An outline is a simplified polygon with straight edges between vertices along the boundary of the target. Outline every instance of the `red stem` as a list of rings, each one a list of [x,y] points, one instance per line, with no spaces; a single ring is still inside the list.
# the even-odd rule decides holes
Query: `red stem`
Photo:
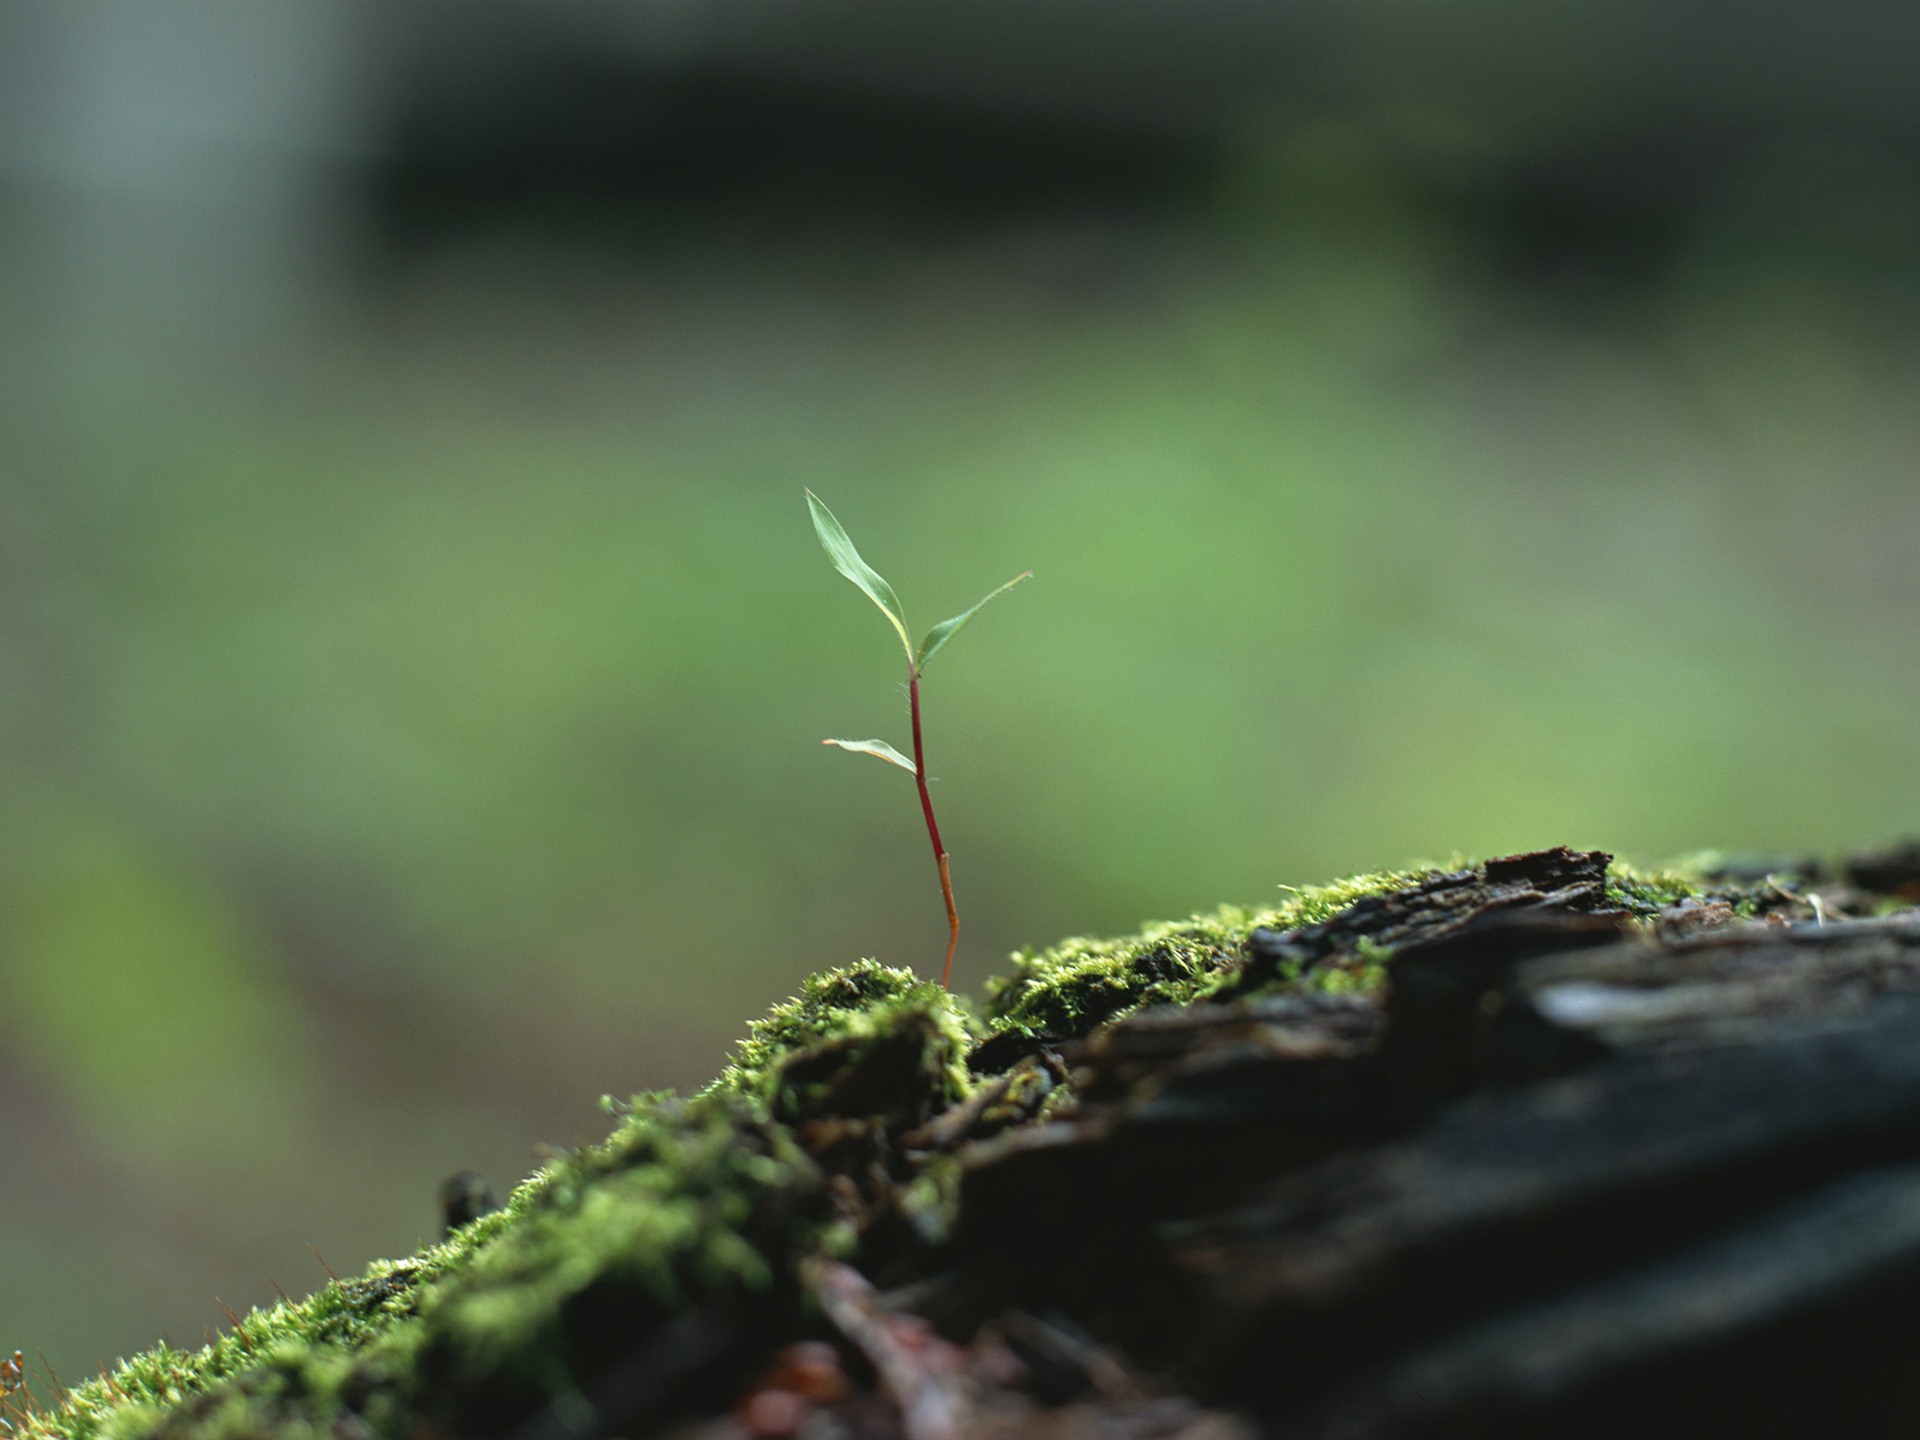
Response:
[[[945,854],[935,818],[927,783],[924,757],[918,673],[910,668],[909,698],[910,702],[911,730],[916,781],[926,823],[936,860]]]
[[[929,792],[923,746],[918,673],[917,666],[910,665],[909,699],[916,782],[925,821],[936,860],[950,928],[949,944],[942,976],[943,988],[950,988],[951,970],[959,932],[959,922],[952,892],[949,859],[941,840]]]

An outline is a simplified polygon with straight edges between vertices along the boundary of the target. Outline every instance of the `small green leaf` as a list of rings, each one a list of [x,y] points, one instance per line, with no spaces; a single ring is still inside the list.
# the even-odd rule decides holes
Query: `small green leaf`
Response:
[[[839,572],[854,583],[883,611],[898,633],[910,660],[915,653],[900,603],[888,582],[864,562],[844,530],[832,513],[809,488],[806,495],[813,523],[820,541]]]
[[[834,738],[821,741],[823,745],[836,746],[851,752],[869,754],[905,769],[911,774],[918,774],[914,762],[882,740],[872,739],[858,741]]]
[[[935,653],[966,623],[990,601],[1032,575],[1033,571],[1027,571],[998,587],[965,612],[939,623],[928,632],[913,656],[913,664],[916,671],[922,670]]]

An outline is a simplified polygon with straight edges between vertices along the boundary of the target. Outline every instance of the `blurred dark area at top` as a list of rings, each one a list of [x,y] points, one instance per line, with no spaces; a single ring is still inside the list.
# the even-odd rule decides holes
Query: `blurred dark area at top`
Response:
[[[743,1024],[817,968],[858,957],[937,965],[945,926],[907,792],[879,767],[822,754],[822,735],[902,735],[885,628],[819,555],[799,497],[818,488],[922,624],[1026,567],[1037,576],[941,657],[928,724],[964,928],[956,976],[974,991],[1014,946],[1109,932],[1357,869],[1575,843],[1653,860],[1708,844],[1763,852],[1863,844],[1920,826],[1920,486],[1920,9],[1909,4],[1138,0],[0,0],[0,1341],[82,1374],[116,1353],[317,1282],[309,1241],[342,1273],[432,1235],[436,1186],[469,1167],[508,1187],[543,1143],[596,1137],[595,1095],[702,1083]]]
[[[668,223],[699,227],[723,210],[832,233],[878,228],[934,239],[961,238],[1002,223],[1086,212],[1118,220],[1159,216],[1201,200],[1218,149],[1207,136],[1156,124],[1148,115],[1081,111],[1070,104],[1022,112],[978,91],[931,95],[891,86],[888,67],[849,83],[799,69],[728,63],[724,54],[678,62],[608,48],[605,37],[584,28],[570,33],[495,37],[447,65],[421,64],[418,86],[406,85],[368,191],[387,243],[399,254],[520,213],[636,234]]]
[[[151,166],[110,180],[218,206],[235,167],[274,161],[277,221],[332,264],[346,254],[374,275],[502,222],[603,244],[669,244],[718,238],[877,235],[940,243],[1041,219],[1147,221],[1209,211],[1263,141],[1331,119],[1360,129],[1402,196],[1417,199],[1489,278],[1582,294],[1657,277],[1716,205],[1802,228],[1805,249],[1904,269],[1913,235],[1861,201],[1909,184],[1920,152],[1920,110],[1911,97],[1920,15],[1891,0],[1826,7],[1793,0],[1528,4],[1521,0],[1469,0],[1441,7],[1382,0],[1183,4],[1131,0],[898,4],[793,0],[280,0],[250,8],[214,0],[8,1],[0,6],[0,175],[104,188],[119,158]],[[313,225],[318,192],[330,195],[326,222]]]
[[[1528,282],[1575,294],[1651,280],[1676,258],[1705,199],[1762,183],[1774,189],[1775,220],[1910,183],[1920,160],[1920,108],[1912,100],[1912,64],[1920,55],[1920,15],[1898,3],[1586,3],[1544,8],[1510,0],[1434,7],[1356,0],[1290,4],[1065,3],[665,5],[575,5],[556,15],[496,5],[493,25],[473,24],[472,7],[425,6],[421,30],[401,47],[395,92],[367,174],[367,198],[394,258],[513,215],[649,239],[668,227],[704,232],[730,218],[820,234],[882,232],[933,242],[962,240],[1003,224],[1072,217],[1144,222],[1189,214],[1214,202],[1249,138],[1333,115],[1369,126],[1403,187],[1449,227],[1494,283]],[[1839,260],[1912,266],[1912,237],[1862,215],[1826,214]]]

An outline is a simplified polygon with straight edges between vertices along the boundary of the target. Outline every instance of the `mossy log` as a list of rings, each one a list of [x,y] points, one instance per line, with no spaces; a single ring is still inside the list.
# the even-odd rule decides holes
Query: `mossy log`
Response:
[[[1920,851],[1908,847],[1825,866],[1695,864],[1649,876],[1567,849],[1337,883],[1262,912],[1232,911],[1018,956],[979,1016],[935,986],[868,961],[817,976],[748,1033],[727,1070],[702,1093],[622,1101],[609,1139],[553,1163],[437,1247],[238,1322],[203,1351],[154,1350],[73,1391],[13,1390],[0,1418],[32,1440],[486,1436],[565,1440],[675,1432],[691,1436],[1288,1435],[1329,1437],[1894,1434],[1920,1423],[1920,1044]]]

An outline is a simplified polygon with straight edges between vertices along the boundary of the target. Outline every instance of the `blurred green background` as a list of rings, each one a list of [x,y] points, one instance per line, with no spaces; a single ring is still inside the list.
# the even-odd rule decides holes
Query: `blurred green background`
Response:
[[[957,977],[974,990],[1015,945],[1108,931],[1367,867],[1565,842],[1651,859],[1690,849],[1831,848],[1911,831],[1919,816],[1920,129],[1914,15],[1895,4],[1320,4],[434,3],[416,0],[5,0],[0,34],[0,1349],[42,1352],[65,1376],[325,1278],[434,1236],[436,1183],[470,1165],[508,1186],[550,1145],[596,1137],[598,1095],[703,1082],[745,1022],[815,969],[861,955],[937,968],[945,922],[908,781],[817,744],[827,734],[906,738],[899,660],[884,622],[819,553],[800,496],[815,487],[924,627],[1024,567],[1037,578],[986,613],[930,672],[926,735],[965,926]]]

